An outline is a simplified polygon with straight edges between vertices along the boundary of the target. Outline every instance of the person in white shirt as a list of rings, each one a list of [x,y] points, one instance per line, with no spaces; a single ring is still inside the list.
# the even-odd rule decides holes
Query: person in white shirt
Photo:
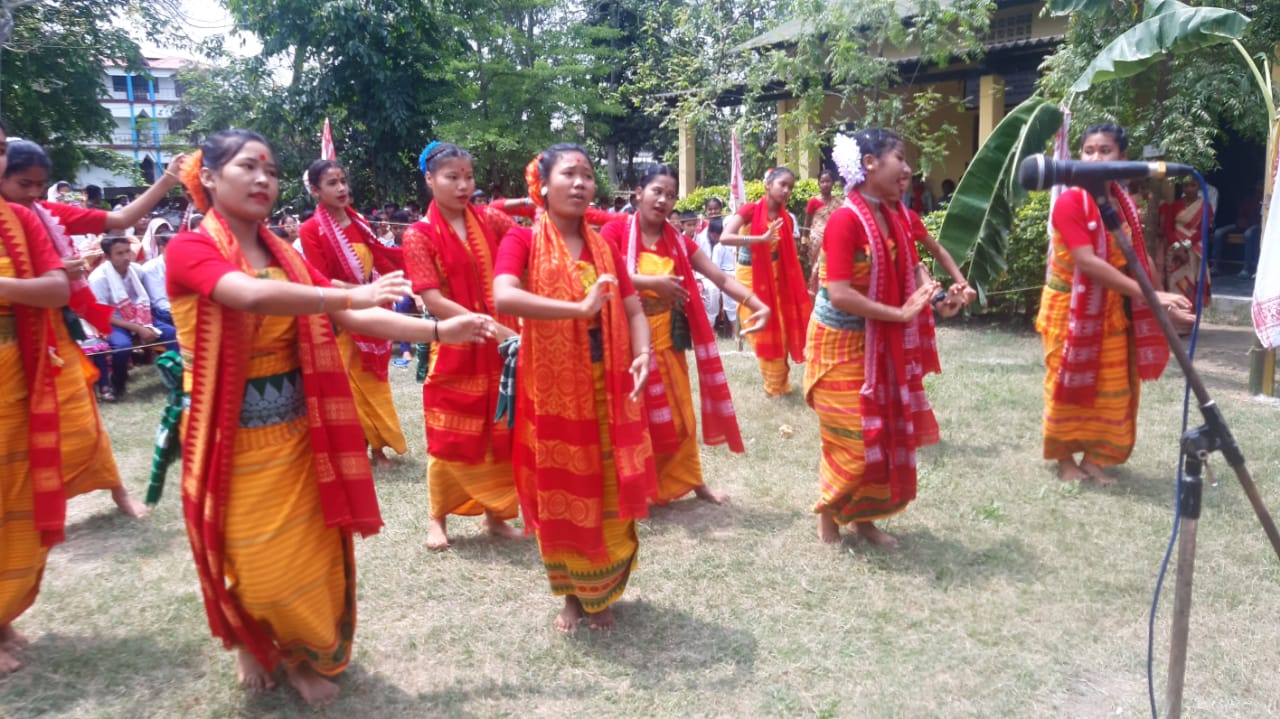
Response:
[[[115,311],[111,319],[112,330],[107,340],[112,349],[110,381],[104,377],[99,379],[99,390],[105,400],[123,399],[127,383],[127,375],[132,347],[164,342],[166,349],[177,351],[176,331],[173,325],[157,319],[152,313],[151,300],[141,280],[140,267],[131,261],[132,251],[129,238],[121,236],[106,237],[102,242],[102,249],[107,261],[99,265],[89,276],[90,288],[99,302],[113,306]]]
[[[735,334],[737,325],[737,301],[725,294],[710,281],[699,275],[697,275],[705,310],[713,327],[724,321],[730,322]],[[699,236],[705,239],[707,247],[701,247],[715,265],[723,271],[731,273],[736,271],[736,248],[720,244],[719,240],[723,230],[723,221],[719,216],[710,220],[705,232]],[[721,313],[726,314],[725,320],[720,320]]]
[[[166,223],[151,233],[152,249],[154,256],[138,267],[139,278],[150,300],[153,319],[165,324],[173,325],[166,284],[165,250],[174,233],[172,227]]]

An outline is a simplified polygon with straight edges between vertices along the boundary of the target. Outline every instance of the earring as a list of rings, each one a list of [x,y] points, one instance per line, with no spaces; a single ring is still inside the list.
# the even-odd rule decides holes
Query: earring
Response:
[[[548,188],[544,186],[540,190],[540,192],[542,196],[546,196],[548,193]]]

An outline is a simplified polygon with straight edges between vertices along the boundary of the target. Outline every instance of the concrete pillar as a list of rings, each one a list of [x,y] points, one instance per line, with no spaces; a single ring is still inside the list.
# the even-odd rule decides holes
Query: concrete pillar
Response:
[[[1004,87],[1003,78],[998,75],[985,75],[980,77],[978,107],[979,112],[978,131],[978,143],[979,147],[984,144],[1004,116]]]
[[[790,150],[795,138],[786,116],[795,106],[795,101],[790,99],[778,100],[777,107],[777,143],[775,163],[776,167],[788,166],[791,154]],[[743,178],[750,180],[759,178]]]
[[[679,123],[678,130],[679,165],[678,169],[679,177],[679,195],[682,199],[697,186],[696,167],[696,129],[690,126],[688,118],[682,118]]]

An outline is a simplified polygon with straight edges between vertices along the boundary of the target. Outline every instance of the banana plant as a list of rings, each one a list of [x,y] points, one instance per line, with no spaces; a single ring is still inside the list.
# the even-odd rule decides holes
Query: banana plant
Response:
[[[939,241],[966,270],[967,279],[985,301],[984,286],[998,278],[1007,266],[1005,255],[1015,210],[1026,195],[1016,182],[1017,166],[1027,155],[1042,151],[1061,123],[1061,112],[1054,101],[1033,96],[1009,113],[983,145],[960,180],[941,227]],[[1070,89],[1071,96],[1088,90],[1096,83],[1134,76],[1163,59],[1166,53],[1179,54],[1230,41],[1244,54],[1267,100],[1268,114],[1274,127],[1275,112],[1265,66],[1261,71],[1238,42],[1250,20],[1245,15],[1221,8],[1189,6],[1177,0],[1149,0],[1138,22],[1100,51]],[[1112,8],[1112,0],[1047,0],[1046,7],[1051,14],[1096,14]]]
[[[1160,61],[1166,53],[1179,54],[1241,38],[1250,19],[1235,11],[1213,7],[1192,7],[1175,0],[1150,0],[1145,7],[1142,20],[1108,44],[1093,60],[1069,90],[1073,93],[1085,92],[1096,82],[1132,77]],[[1080,6],[1094,4],[1096,0],[1058,0],[1050,6]],[[1087,11],[1086,7],[1075,8]]]
[[[997,126],[977,153],[960,181],[949,205],[939,234],[939,241],[966,272],[966,279],[979,293],[981,302],[985,305],[985,287],[1000,277],[1007,266],[1005,255],[1015,210],[1027,194],[1017,183],[1017,170],[1022,160],[1029,155],[1043,151],[1061,125],[1062,113],[1056,103],[1033,96],[1009,113]]]

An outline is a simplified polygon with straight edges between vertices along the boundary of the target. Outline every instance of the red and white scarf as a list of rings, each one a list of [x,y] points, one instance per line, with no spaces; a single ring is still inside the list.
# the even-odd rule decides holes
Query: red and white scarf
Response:
[[[143,325],[147,325],[153,322],[149,298],[134,266],[130,263],[123,278],[109,261],[101,264],[90,276],[91,282],[96,288],[96,295],[104,300],[118,312],[126,320]]]
[[[327,207],[321,205],[315,213],[321,234],[325,237],[344,271],[344,276],[337,279],[356,285],[366,284],[364,267],[342,228],[337,223]],[[352,338],[360,352],[362,367],[373,374],[380,380],[386,380],[392,348],[392,341],[351,332]],[[345,213],[368,244],[379,244],[377,236],[361,215],[348,206],[344,206]],[[371,261],[369,282],[377,280],[380,276]]]
[[[860,397],[865,458],[868,475],[887,474],[891,479],[900,472],[915,473],[916,448],[936,443],[939,438],[938,425],[924,391],[923,378],[926,373],[940,371],[930,310],[926,309],[910,322],[904,323],[865,319],[865,375]],[[867,237],[871,266],[869,297],[872,301],[899,308],[916,289],[915,269],[920,260],[906,224],[906,209],[899,200],[896,208],[883,207],[883,214],[896,245],[897,253],[893,256],[868,203],[858,192],[852,191],[843,203],[859,220]]]
[[[659,245],[665,245],[674,261],[676,273],[689,296],[683,310],[687,318],[693,343],[700,387],[703,443],[709,445],[727,444],[732,452],[743,453],[744,449],[728,384],[719,355],[714,333],[705,311],[684,240],[672,224],[664,223]],[[655,355],[651,354],[645,400],[652,442],[656,452],[667,454],[676,452],[680,440],[676,434],[673,415]],[[641,245],[640,226],[637,212],[627,220],[627,238],[626,258],[627,272],[636,275],[639,249]]]
[[[1068,330],[1061,363],[1054,385],[1053,396],[1054,400],[1082,406],[1092,406],[1095,400],[1104,334],[1105,286],[1090,278],[1077,267],[1074,271]],[[1130,299],[1131,315],[1131,329],[1139,379],[1144,380],[1158,379],[1169,359],[1170,350],[1151,309],[1141,297]],[[1127,192],[1116,183],[1111,183],[1110,192],[1131,232],[1131,243],[1143,269],[1150,277],[1150,268],[1138,208]],[[1064,193],[1060,201],[1079,201],[1083,203],[1089,230],[1094,233],[1093,248],[1095,255],[1105,261],[1109,258],[1111,235],[1104,226],[1096,203],[1088,192],[1074,188]]]
[[[113,307],[98,302],[90,287],[86,278],[84,276],[69,282],[71,294],[68,304],[77,315],[88,322],[103,336],[110,334],[111,329],[110,320],[113,314]],[[62,259],[74,259],[80,257],[79,250],[69,236],[61,220],[38,202],[34,202],[31,206],[33,213],[40,219],[55,250]]]

